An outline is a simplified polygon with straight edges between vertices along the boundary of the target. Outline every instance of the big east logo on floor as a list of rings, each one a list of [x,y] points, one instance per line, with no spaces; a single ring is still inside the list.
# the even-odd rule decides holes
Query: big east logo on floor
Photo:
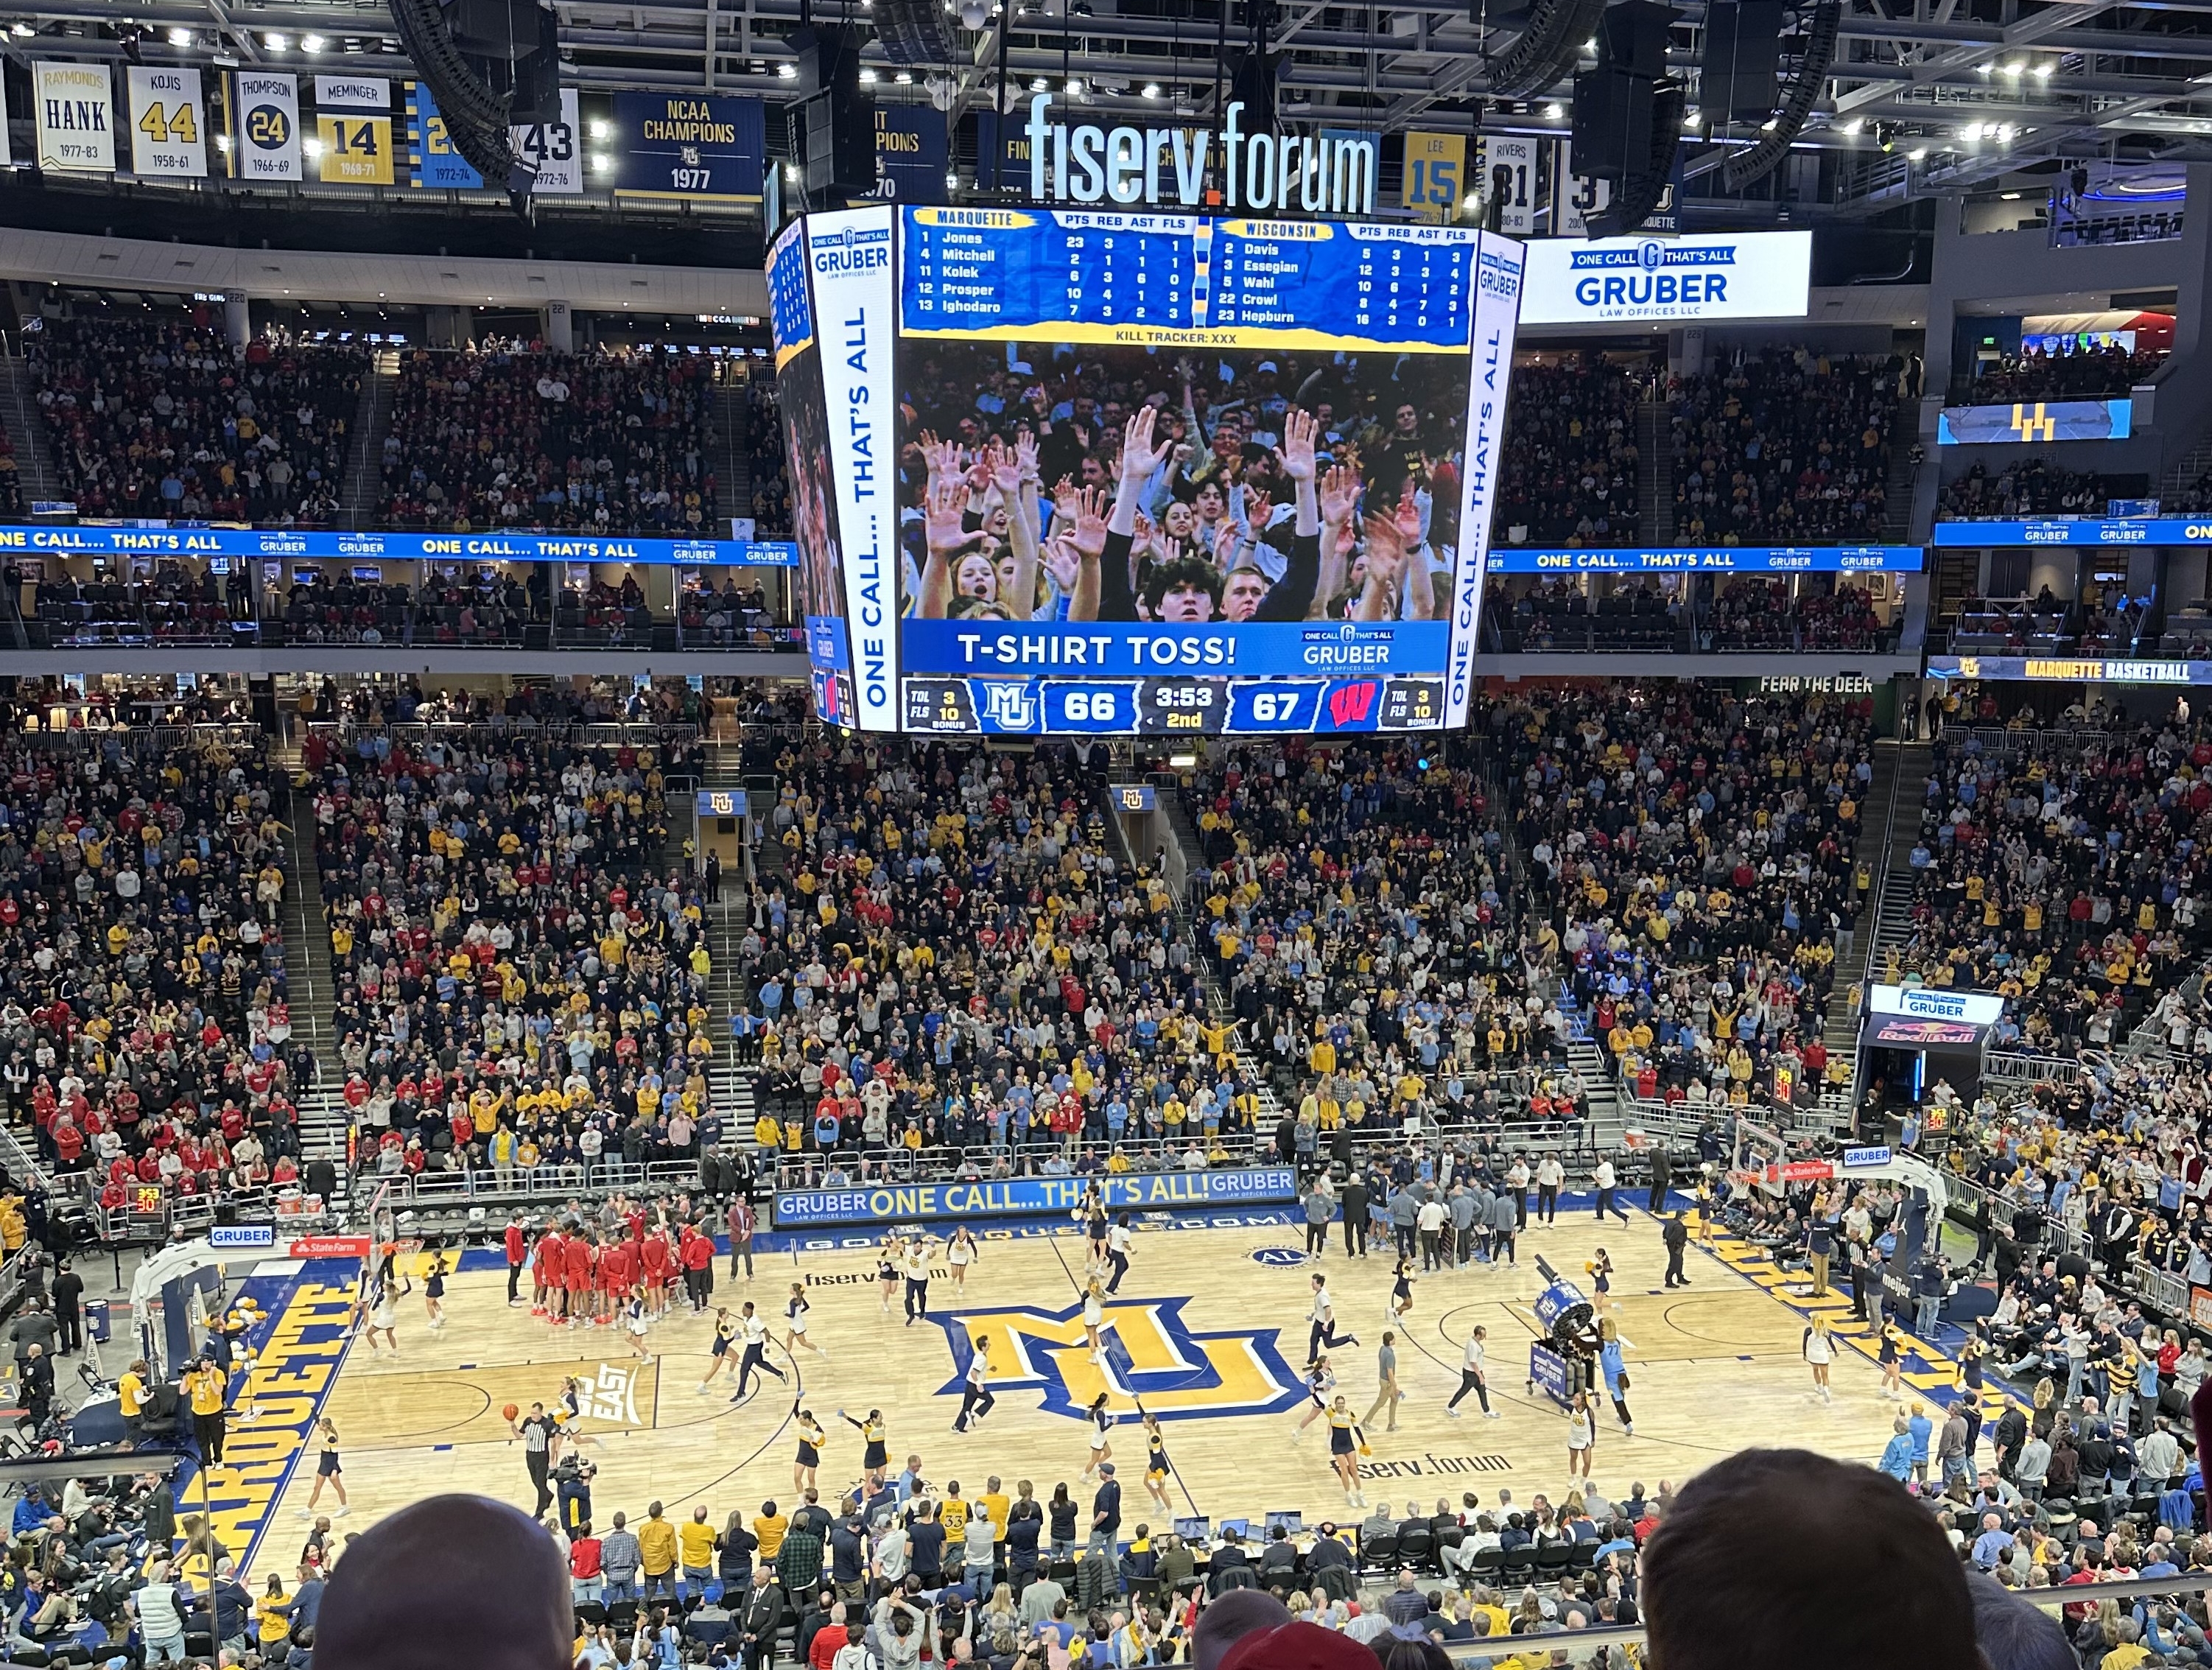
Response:
[[[995,1395],[1032,1388],[1040,1391],[1042,1412],[1080,1419],[1100,1391],[1117,1413],[1133,1413],[1139,1398],[1145,1411],[1165,1420],[1282,1412],[1295,1407],[1304,1396],[1303,1382],[1281,1354],[1273,1329],[1233,1329],[1202,1333],[1188,1326],[1182,1314],[1189,1298],[1158,1298],[1108,1303],[1102,1328],[1105,1363],[1091,1363],[1079,1303],[1061,1311],[1025,1307],[966,1311],[931,1317],[945,1331],[956,1371],[939,1394],[959,1396],[978,1339],[986,1337],[987,1382]]]

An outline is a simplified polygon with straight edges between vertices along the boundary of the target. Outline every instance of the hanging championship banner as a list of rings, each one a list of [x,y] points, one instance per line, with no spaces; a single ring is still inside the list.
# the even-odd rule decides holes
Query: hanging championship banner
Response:
[[[234,135],[229,155],[233,177],[246,180],[298,182],[302,177],[296,78],[289,72],[240,71],[233,76]]]
[[[1465,175],[1466,137],[1459,134],[1411,131],[1406,135],[1401,206],[1414,212],[1422,220],[1442,224],[1452,220],[1461,198],[1483,182],[1468,179]]]
[[[33,64],[39,167],[67,172],[112,173],[115,166],[112,83],[107,65],[40,61]]]
[[[609,143],[615,164],[612,188],[617,194],[705,202],[755,203],[762,198],[765,155],[764,106],[759,100],[716,96],[623,93],[614,95],[612,114],[614,134]]]
[[[11,143],[9,137],[7,124],[7,109],[4,86],[0,86],[0,167],[12,165]]]
[[[946,203],[947,133],[945,114],[929,105],[879,106],[875,112],[876,197],[908,203],[939,205]]]
[[[395,180],[389,82],[385,78],[367,76],[315,76],[319,177],[323,184],[391,185]]]
[[[533,195],[580,195],[583,190],[583,165],[577,94],[574,88],[563,88],[561,94],[562,115],[559,122],[515,125],[509,130],[512,143],[518,155],[536,162],[538,173]],[[410,184],[416,188],[473,190],[486,188],[480,173],[454,149],[429,87],[413,82],[408,87],[406,102],[409,140],[413,160]],[[495,183],[503,191],[504,180]]]
[[[132,65],[126,71],[132,127],[133,169],[142,176],[204,178],[207,173],[200,74],[195,68]]]

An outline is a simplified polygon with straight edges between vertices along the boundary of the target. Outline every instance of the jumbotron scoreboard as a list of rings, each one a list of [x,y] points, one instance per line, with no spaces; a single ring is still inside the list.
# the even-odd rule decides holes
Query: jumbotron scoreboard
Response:
[[[950,735],[1186,734],[1430,730],[1466,722],[1522,277],[1522,246],[1497,235],[1450,227],[1051,210],[884,207],[813,215],[787,228],[769,256],[769,282],[816,705],[824,720],[858,730]],[[1128,420],[1149,409],[1141,458],[1127,445]]]

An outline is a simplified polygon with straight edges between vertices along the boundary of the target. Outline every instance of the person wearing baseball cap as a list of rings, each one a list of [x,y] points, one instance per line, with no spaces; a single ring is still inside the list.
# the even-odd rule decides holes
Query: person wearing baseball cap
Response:
[[[1200,1612],[1192,1636],[1193,1663],[1196,1670],[1218,1670],[1227,1654],[1243,1637],[1255,1631],[1268,1632],[1291,1622],[1291,1615],[1285,1605],[1272,1593],[1255,1588],[1237,1588],[1231,1590]]]
[[[1218,1670],[1377,1670],[1378,1655],[1372,1649],[1337,1632],[1309,1623],[1291,1622],[1271,1629],[1255,1630],[1243,1635],[1219,1663]]]

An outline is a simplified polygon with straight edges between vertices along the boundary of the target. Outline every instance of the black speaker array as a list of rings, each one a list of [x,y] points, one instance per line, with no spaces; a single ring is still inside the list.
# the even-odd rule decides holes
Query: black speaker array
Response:
[[[1698,107],[1705,117],[1716,125],[1733,122],[1763,123],[1772,114],[1777,99],[1779,41],[1784,10],[1783,0],[1707,0]]]
[[[860,94],[859,77],[862,33],[852,27],[817,27],[798,30],[788,39],[797,55],[801,97],[790,106],[793,149],[802,160],[804,188],[810,202],[818,206],[872,191],[877,183],[873,104]]]
[[[1598,62],[1595,68],[1575,76],[1571,133],[1575,173],[1618,185],[1645,168],[1654,148],[1655,114],[1660,82],[1665,75],[1668,31],[1680,10],[1648,0],[1624,0],[1604,9],[1597,27]]]

